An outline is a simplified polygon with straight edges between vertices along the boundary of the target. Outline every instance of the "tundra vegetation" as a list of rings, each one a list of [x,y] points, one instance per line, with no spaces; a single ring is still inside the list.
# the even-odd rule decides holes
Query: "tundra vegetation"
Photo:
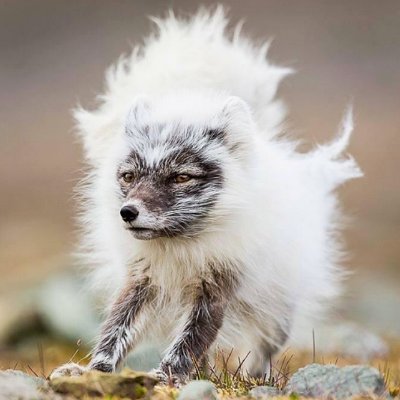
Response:
[[[234,353],[217,355],[218,366],[205,362],[201,365],[196,365],[192,382],[179,389],[166,385],[158,385],[154,378],[145,373],[133,371],[127,368],[115,374],[110,374],[94,371],[75,377],[63,377],[50,381],[48,377],[53,368],[68,360],[84,362],[87,357],[87,349],[58,343],[49,343],[34,350],[24,348],[22,353],[12,353],[2,362],[0,376],[0,399],[89,399],[93,398],[110,400],[143,398],[150,399],[264,399],[274,397],[285,398],[293,400],[303,397],[292,389],[309,391],[307,397],[324,398],[400,398],[400,340],[388,340],[390,351],[384,358],[377,358],[361,365],[359,360],[333,355],[320,355],[317,344],[314,353],[293,351],[289,348],[273,361],[270,369],[264,377],[253,378],[240,366],[235,370],[229,370],[230,360]],[[347,397],[346,393],[354,394]],[[30,393],[29,387],[33,388]]]

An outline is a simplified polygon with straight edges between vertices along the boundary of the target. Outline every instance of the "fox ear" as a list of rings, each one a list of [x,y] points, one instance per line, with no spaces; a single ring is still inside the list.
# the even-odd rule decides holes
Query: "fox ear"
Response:
[[[226,132],[226,136],[225,140],[228,146],[231,151],[242,151],[246,152],[252,137],[255,127],[250,108],[245,101],[236,96],[230,96],[225,102],[220,115],[220,119],[224,127],[224,132]]]
[[[149,115],[150,117],[150,103],[149,99],[145,96],[141,95],[136,97],[133,102],[131,107],[129,110],[126,120],[126,131],[129,133],[132,126],[143,128],[148,124],[150,120]]]
[[[239,121],[243,121],[243,123],[247,123],[252,121],[250,109],[246,102],[239,97],[235,96],[230,96],[224,104],[221,115],[223,120],[227,123],[233,122],[236,123]]]
[[[128,112],[109,108],[100,109],[95,111],[88,111],[80,107],[74,110],[74,115],[76,122],[77,133],[81,138],[83,143],[86,160],[93,165],[98,165],[108,152],[115,138],[124,131],[128,134],[139,131],[141,132],[146,130],[150,121],[150,108],[148,99],[143,96],[138,96],[134,101]]]

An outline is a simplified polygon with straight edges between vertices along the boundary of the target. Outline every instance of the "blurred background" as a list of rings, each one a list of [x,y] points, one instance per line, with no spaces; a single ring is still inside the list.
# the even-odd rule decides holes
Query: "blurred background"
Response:
[[[93,106],[95,97],[102,89],[105,69],[152,30],[148,15],[162,15],[169,8],[186,13],[196,10],[200,4],[214,5],[209,1],[113,0],[0,0],[0,274],[0,368],[11,367],[18,362],[35,362],[53,358],[57,348],[52,341],[72,343],[65,354],[73,354],[78,337],[87,344],[96,329],[97,320],[90,307],[90,300],[82,290],[70,256],[76,240],[74,228],[75,203],[73,189],[82,174],[81,149],[74,136],[70,110],[79,102],[87,107]],[[346,264],[353,272],[342,307],[343,315],[374,331],[389,335],[400,335],[400,180],[399,176],[400,122],[400,2],[396,0],[256,0],[246,1],[235,0],[226,2],[232,22],[245,19],[244,32],[257,41],[274,38],[269,57],[273,62],[292,67],[298,72],[284,82],[279,93],[291,110],[287,122],[295,136],[307,139],[311,145],[332,138],[347,103],[352,100],[355,109],[356,127],[350,150],[365,172],[365,177],[342,187],[341,197],[348,213],[353,219],[346,236],[351,256]]]

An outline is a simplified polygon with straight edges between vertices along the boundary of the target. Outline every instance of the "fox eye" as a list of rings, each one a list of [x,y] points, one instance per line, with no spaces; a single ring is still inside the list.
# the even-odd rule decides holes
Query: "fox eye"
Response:
[[[131,183],[133,180],[133,174],[131,173],[124,173],[122,176],[123,181],[126,183]]]
[[[185,183],[191,180],[193,178],[189,175],[185,174],[179,174],[174,177],[174,182],[179,184],[181,183]]]

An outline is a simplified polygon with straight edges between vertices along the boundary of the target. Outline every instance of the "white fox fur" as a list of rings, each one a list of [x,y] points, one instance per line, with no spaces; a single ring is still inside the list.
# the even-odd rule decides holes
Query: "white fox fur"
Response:
[[[233,347],[243,354],[251,353],[248,362],[249,368],[263,364],[265,356],[259,350],[263,342],[280,347],[283,343],[282,336],[288,335],[296,343],[296,335],[310,335],[316,320],[324,317],[331,302],[340,293],[342,248],[337,238],[341,220],[335,189],[346,181],[362,175],[353,158],[344,155],[353,127],[352,112],[348,109],[336,138],[330,143],[320,146],[306,154],[296,151],[296,144],[280,136],[285,116],[285,105],[274,97],[280,83],[292,70],[272,65],[266,58],[268,44],[257,46],[243,36],[238,27],[230,37],[226,31],[227,20],[221,7],[212,12],[201,11],[188,20],[176,18],[172,13],[165,19],[153,19],[158,30],[129,56],[121,58],[107,73],[105,91],[96,110],[89,111],[79,108],[75,114],[90,170],[82,190],[86,200],[82,214],[86,262],[93,268],[95,286],[106,302],[123,286],[127,272],[135,259],[146,257],[154,267],[151,277],[171,301],[162,303],[162,307],[153,311],[153,325],[145,334],[169,345],[184,324],[189,306],[180,304],[179,299],[184,286],[204,274],[210,260],[229,269],[231,259],[240,276],[238,292],[226,306],[224,321],[215,343],[228,349]],[[222,148],[210,148],[208,157],[219,157],[225,178],[224,187],[201,232],[194,237],[157,238],[147,241],[137,240],[125,229],[119,216],[121,204],[116,195],[116,165],[130,146],[125,137],[126,118],[133,104],[139,108],[135,117],[150,125],[153,119],[171,125],[192,123],[198,126],[217,125],[223,109],[228,109],[225,122],[229,129],[229,140],[241,146],[241,151],[232,155]],[[147,158],[156,164],[162,150],[151,153],[150,148]],[[149,104],[149,111],[140,109],[143,97]],[[239,310],[242,304],[248,304],[248,311]]]

